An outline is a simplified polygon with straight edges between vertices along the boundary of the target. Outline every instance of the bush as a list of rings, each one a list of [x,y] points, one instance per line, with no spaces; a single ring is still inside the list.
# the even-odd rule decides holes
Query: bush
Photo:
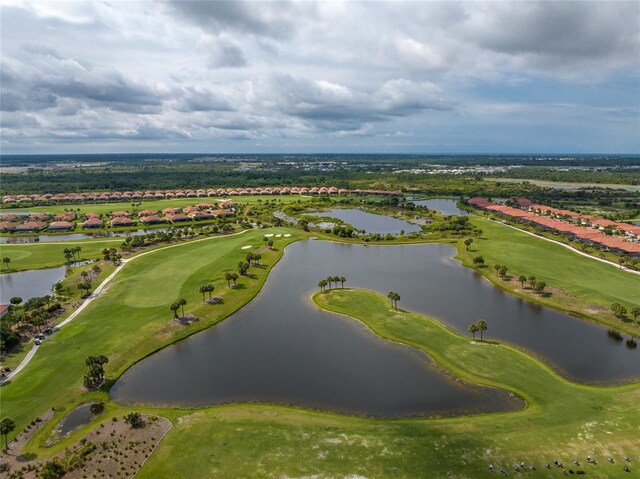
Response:
[[[131,426],[133,428],[139,428],[143,427],[145,423],[144,422],[139,412],[134,411],[128,414],[124,417],[125,422]]]
[[[66,472],[64,468],[60,463],[55,460],[45,463],[39,474],[39,478],[44,479],[58,479],[63,477]]]

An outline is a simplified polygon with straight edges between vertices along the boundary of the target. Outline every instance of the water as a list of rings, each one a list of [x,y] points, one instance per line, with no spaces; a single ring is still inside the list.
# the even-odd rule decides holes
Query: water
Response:
[[[327,211],[312,213],[308,213],[311,215],[325,217],[337,218],[353,226],[354,228],[364,230],[368,233],[390,234],[400,234],[401,230],[406,233],[417,232],[421,231],[421,227],[403,220],[383,215],[373,214],[357,209],[332,209]]]
[[[64,436],[72,432],[82,426],[89,423],[95,417],[104,411],[104,405],[101,403],[88,403],[79,406],[68,414],[61,422],[57,429],[57,434],[60,436]]]
[[[640,377],[640,349],[627,348],[625,341],[614,341],[604,328],[553,310],[525,302],[495,288],[476,273],[450,258],[456,251],[448,245],[366,246],[317,241],[306,241],[291,244],[255,300],[218,325],[167,348],[135,364],[116,383],[110,393],[117,402],[126,404],[141,403],[159,405],[201,406],[234,402],[272,402],[386,417],[432,414],[506,406],[506,398],[494,395],[491,402],[479,391],[444,380],[427,358],[416,351],[382,340],[357,321],[318,310],[308,297],[316,290],[318,280],[329,275],[347,276],[347,286],[372,289],[384,294],[391,289],[402,295],[400,307],[425,313],[440,319],[465,335],[469,322],[485,319],[489,325],[487,337],[511,342],[528,349],[567,376],[583,382],[615,382]]]
[[[62,267],[34,270],[21,272],[9,273],[0,275],[0,304],[8,304],[11,297],[17,296],[21,297],[24,301],[34,297],[39,297],[51,294],[53,285],[65,277],[67,265]]]
[[[420,206],[424,206],[430,209],[439,211],[445,215],[467,215],[471,213],[461,209],[456,206],[457,200],[449,199],[435,198],[433,199],[411,201],[415,204]]]
[[[0,244],[31,243],[38,241],[39,242],[57,242],[71,240],[98,239],[107,239],[111,237],[117,237],[138,236],[153,233],[164,232],[169,230],[169,228],[156,228],[147,230],[143,229],[121,232],[112,232],[107,236],[95,236],[91,234],[83,233],[74,233],[54,235],[10,236],[4,236],[0,237]]]

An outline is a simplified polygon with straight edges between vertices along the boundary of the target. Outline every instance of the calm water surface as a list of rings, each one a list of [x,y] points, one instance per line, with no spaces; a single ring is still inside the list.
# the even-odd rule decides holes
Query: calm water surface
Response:
[[[461,209],[456,206],[457,200],[437,198],[432,198],[434,199],[420,200],[413,201],[413,203],[420,206],[424,206],[430,209],[439,211],[445,215],[467,215],[470,213]]]
[[[508,341],[524,347],[551,364],[566,376],[585,382],[614,382],[640,377],[640,349],[633,350],[608,335],[605,329],[558,312],[522,301],[496,289],[474,272],[449,258],[456,252],[450,245],[434,244],[399,246],[365,246],[316,241],[304,241],[290,245],[257,298],[231,317],[216,326],[167,348],[133,366],[114,385],[110,393],[117,402],[194,406],[253,401],[300,405],[349,413],[388,417],[435,414],[454,414],[461,411],[513,407],[513,401],[498,391],[472,388],[467,385],[450,381],[426,356],[415,350],[382,340],[357,321],[318,310],[309,298],[319,279],[331,275],[346,275],[348,286],[371,289],[384,293],[393,289],[402,295],[401,307],[432,315],[465,333],[469,322],[484,318],[489,324],[488,337]]]
[[[153,233],[168,231],[170,228],[156,228],[147,230],[141,229],[123,232],[112,232],[107,236],[96,236],[85,233],[75,233],[51,235],[16,236],[4,236],[0,237],[0,244],[32,243],[37,241],[38,242],[57,242],[71,240],[98,239],[107,239],[117,237],[138,236]]]
[[[390,234],[399,234],[402,230],[406,233],[417,232],[421,231],[421,227],[403,220],[383,215],[373,214],[357,209],[331,209],[326,211],[313,213],[309,213],[310,215],[337,218],[351,225],[355,228],[364,230],[368,233]]]
[[[53,285],[65,277],[66,269],[66,265],[61,267],[19,272],[4,274],[0,275],[0,304],[8,304],[11,297],[18,296],[25,301],[31,298],[51,294]]]

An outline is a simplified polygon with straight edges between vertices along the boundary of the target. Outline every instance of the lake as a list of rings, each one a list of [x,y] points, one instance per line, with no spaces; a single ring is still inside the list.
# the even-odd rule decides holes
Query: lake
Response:
[[[495,390],[474,387],[454,380],[419,351],[383,340],[355,320],[319,310],[308,297],[317,290],[317,281],[329,275],[347,276],[347,286],[371,289],[385,294],[390,290],[398,291],[402,297],[400,307],[429,314],[465,334],[469,322],[485,319],[489,325],[486,337],[510,342],[528,349],[568,377],[585,382],[617,382],[640,377],[640,350],[627,348],[623,341],[615,340],[601,327],[556,311],[526,302],[496,289],[476,273],[451,258],[455,251],[451,246],[442,244],[391,246],[367,246],[318,241],[302,241],[288,246],[283,258],[274,268],[264,288],[252,302],[218,325],[164,349],[134,365],[114,385],[110,393],[116,402],[124,404],[199,406],[238,402],[255,402],[289,404],[359,415],[394,417],[442,414],[447,415],[514,407],[514,400]]]
[[[36,297],[44,296],[52,293],[53,285],[65,277],[67,265],[61,267],[10,273],[0,275],[0,304],[9,304],[10,297],[19,296],[25,301],[31,298]]]
[[[86,233],[74,233],[50,235],[13,236],[0,236],[0,244],[13,244],[28,243],[39,242],[56,242],[72,240],[97,239],[107,239],[117,237],[138,236],[153,233],[168,231],[169,228],[143,229],[121,232],[110,232],[108,236],[96,236]]]
[[[436,198],[431,199],[411,201],[415,204],[420,206],[424,206],[430,209],[438,211],[445,215],[466,215],[470,214],[469,212],[461,209],[457,206],[457,200],[450,199]]]
[[[369,213],[358,209],[332,209],[320,212],[308,213],[310,215],[322,217],[329,217],[339,219],[357,229],[363,230],[369,233],[390,234],[400,234],[401,230],[406,233],[417,232],[421,231],[421,227],[404,220],[399,219],[388,216]]]

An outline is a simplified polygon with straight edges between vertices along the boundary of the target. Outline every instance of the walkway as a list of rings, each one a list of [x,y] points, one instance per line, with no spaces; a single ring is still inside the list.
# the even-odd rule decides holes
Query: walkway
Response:
[[[242,234],[250,230],[244,230],[240,232],[222,236],[208,237],[167,246],[149,251],[143,252],[130,258],[122,260],[120,265],[104,280],[84,302],[63,321],[56,326],[57,330],[68,324],[76,318],[93,300],[97,298],[107,285],[122,269],[125,265],[143,256],[167,249],[188,245],[198,242],[235,236]],[[17,367],[6,376],[0,380],[0,385],[10,380],[26,367],[35,355],[40,346],[34,344],[32,348]]]

